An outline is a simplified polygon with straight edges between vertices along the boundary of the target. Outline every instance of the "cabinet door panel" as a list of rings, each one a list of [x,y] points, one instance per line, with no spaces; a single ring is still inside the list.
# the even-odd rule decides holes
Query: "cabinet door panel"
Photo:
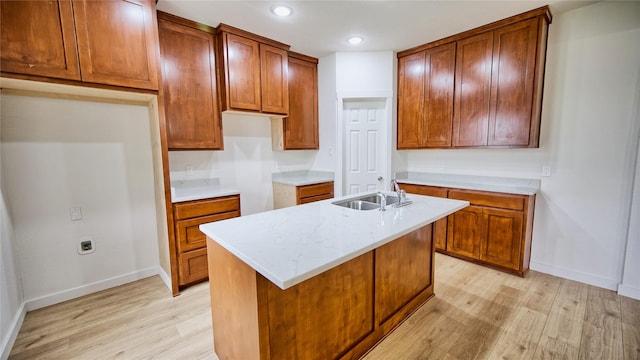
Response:
[[[0,67],[3,72],[8,72],[76,80],[80,80],[80,72],[77,53],[72,9],[70,0],[50,1],[4,1],[0,1],[0,39],[0,55],[1,59]]]
[[[240,216],[239,211],[230,212],[195,218],[187,220],[180,220],[176,221],[176,237],[179,252],[184,252],[200,248],[206,247],[206,237],[199,229],[199,225],[211,222],[228,219]]]
[[[212,34],[159,19],[159,27],[160,47],[162,56],[163,88],[167,129],[168,145],[169,149],[222,149],[222,142],[220,112],[218,108],[214,51],[214,39]]]
[[[318,104],[317,81],[317,64],[312,62],[302,60],[290,57],[288,66],[289,78],[289,116],[284,119],[284,149],[319,149],[318,130]]]
[[[427,147],[450,147],[452,143],[451,136],[452,132],[455,66],[455,55],[456,43],[451,43],[434,48],[426,51],[425,101],[424,110],[424,145]]]
[[[179,255],[179,285],[185,285],[199,281],[204,280],[208,278],[208,272],[207,249],[205,248],[200,249],[184,253]]]
[[[289,106],[288,79],[288,56],[287,51],[263,44],[260,44],[261,90],[262,111],[270,113],[281,114],[288,114]]]
[[[398,65],[398,122],[397,149],[422,148],[423,124],[425,80],[425,53],[421,52],[406,57],[400,58]]]
[[[261,110],[260,70],[259,47],[258,42],[231,34],[225,34],[226,42],[225,61],[227,74],[227,88],[226,86],[228,104],[231,109],[242,110],[253,110],[257,111]]]
[[[514,145],[525,146],[529,144],[532,114],[538,22],[538,18],[533,19],[495,30],[494,35],[493,66],[491,92],[491,110],[489,124],[489,145]]]
[[[408,193],[445,198],[447,198],[448,190],[447,188],[436,187],[432,186],[408,184],[401,184],[401,188]],[[433,232],[434,245],[437,250],[446,250],[447,236],[447,218],[445,218],[438,220],[434,223]]]
[[[490,209],[484,209],[486,221],[486,235],[482,240],[480,244],[480,260],[496,265],[518,270],[520,266],[520,248],[523,231],[522,227],[523,221],[523,212],[506,210]]]
[[[454,106],[453,135],[453,145],[461,147],[468,146],[487,146],[490,96],[492,52],[493,46],[493,32],[487,32],[457,42],[456,67],[456,89]]]
[[[157,38],[154,3],[147,0],[129,0],[107,1],[73,0],[75,24],[77,33],[77,41],[83,81],[154,90],[158,90],[158,60],[156,55],[157,43]]]
[[[480,246],[480,242],[483,236],[484,228],[484,223],[482,207],[474,206],[469,206],[456,212],[448,217],[447,250],[452,253],[468,257],[475,259],[479,259]]]

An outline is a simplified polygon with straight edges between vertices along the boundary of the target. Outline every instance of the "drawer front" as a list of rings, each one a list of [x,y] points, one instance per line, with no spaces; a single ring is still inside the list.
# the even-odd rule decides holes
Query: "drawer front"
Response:
[[[300,186],[297,187],[297,198],[300,199],[314,196],[330,194],[333,198],[333,192],[334,182],[326,182],[324,183],[310,185]]]
[[[402,190],[404,190],[408,193],[411,193],[420,195],[431,196],[436,197],[447,198],[448,190],[447,188],[431,186],[422,185],[408,184],[399,183]]]
[[[207,249],[205,248],[200,249],[181,254],[179,256],[179,285],[184,285],[207,279],[208,277],[208,270]]]
[[[209,215],[217,213],[236,211],[240,211],[240,200],[239,195],[230,196],[203,200],[199,200],[188,202],[174,204],[174,215],[176,220]]]
[[[322,194],[315,196],[307,197],[299,199],[298,204],[304,204],[333,198],[333,194]]]
[[[499,193],[478,191],[450,189],[448,197],[452,199],[464,200],[469,201],[472,205],[476,205],[490,207],[522,211],[524,208],[525,196]]]
[[[206,245],[206,237],[199,229],[199,225],[212,222],[237,217],[241,214],[237,211],[219,214],[206,216],[185,220],[180,220],[176,221],[176,235],[178,250],[179,254],[185,252],[205,247]]]

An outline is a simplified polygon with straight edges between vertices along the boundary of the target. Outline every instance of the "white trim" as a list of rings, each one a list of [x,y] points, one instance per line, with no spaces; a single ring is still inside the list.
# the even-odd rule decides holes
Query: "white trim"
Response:
[[[336,92],[337,98],[346,99],[374,98],[393,98],[393,91],[387,90],[353,90],[351,91],[340,91]]]
[[[605,278],[586,273],[559,267],[558,266],[531,261],[530,264],[530,269],[536,271],[555,276],[591,285],[615,291],[618,289],[618,281],[614,279]]]
[[[640,300],[640,288],[630,286],[622,284],[621,283],[618,287],[617,293],[620,295],[638,300]]]
[[[59,303],[96,292],[111,288],[159,274],[159,266],[154,266],[156,267],[149,268],[126,274],[110,278],[89,284],[80,286],[26,301],[26,310],[30,311]]]
[[[0,359],[4,360],[8,359],[10,353],[24,321],[26,310],[25,303],[23,302],[17,312],[8,330],[8,336],[4,339],[2,339],[2,346],[0,350]]]
[[[172,283],[171,278],[165,271],[162,267],[159,267],[158,274],[162,280],[169,290],[170,292],[174,291],[172,289]]]

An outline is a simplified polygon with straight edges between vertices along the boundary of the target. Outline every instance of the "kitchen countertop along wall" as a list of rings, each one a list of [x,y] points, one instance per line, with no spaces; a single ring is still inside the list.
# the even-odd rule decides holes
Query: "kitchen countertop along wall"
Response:
[[[415,172],[400,172],[396,174],[396,179],[401,182],[412,184],[456,188],[461,189],[487,191],[505,193],[524,195],[535,195],[540,189],[540,180],[536,179],[508,178],[504,177],[482,176],[453,174],[437,173]]]
[[[334,181],[334,173],[325,171],[293,171],[289,172],[273,173],[272,176],[272,182],[287,185],[297,186],[301,186],[321,183],[326,182]]]
[[[220,185],[219,179],[215,178],[208,179],[200,179],[171,181],[171,197],[173,203],[196,200],[240,194],[240,191],[234,188],[224,187]]]

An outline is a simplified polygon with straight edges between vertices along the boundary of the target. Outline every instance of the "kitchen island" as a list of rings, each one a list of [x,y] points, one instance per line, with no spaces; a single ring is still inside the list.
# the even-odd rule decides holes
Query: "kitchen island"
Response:
[[[220,359],[340,359],[357,358],[366,352],[418,307],[433,295],[433,260],[434,252],[431,223],[467,206],[469,202],[411,194],[409,198],[413,204],[398,208],[387,206],[386,211],[371,210],[361,211],[334,205],[338,198],[201,225],[200,230],[207,235],[208,258],[215,351]]]

